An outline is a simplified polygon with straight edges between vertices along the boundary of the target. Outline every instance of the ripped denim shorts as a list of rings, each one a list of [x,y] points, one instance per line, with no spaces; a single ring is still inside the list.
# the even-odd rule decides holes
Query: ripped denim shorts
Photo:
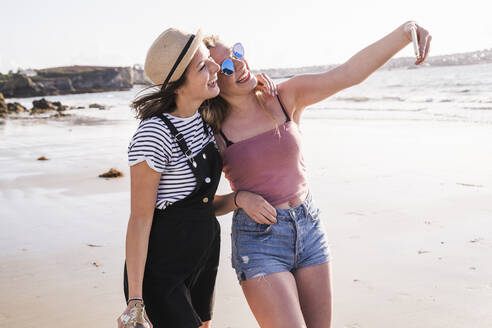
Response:
[[[239,281],[247,280],[256,277],[278,272],[287,271],[293,272],[299,268],[316,265],[330,261],[330,249],[324,225],[320,217],[320,210],[315,205],[310,192],[304,202],[295,208],[287,209],[277,209],[277,224],[258,224],[241,209],[237,209],[233,214],[231,234],[232,250],[231,260]]]

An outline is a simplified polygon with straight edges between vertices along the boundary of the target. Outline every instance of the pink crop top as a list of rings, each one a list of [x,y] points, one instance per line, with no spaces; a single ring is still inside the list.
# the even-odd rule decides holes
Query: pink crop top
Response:
[[[279,128],[279,134],[273,129],[250,138],[233,143],[227,139],[222,130],[219,131],[227,146],[223,154],[223,171],[233,191],[245,190],[259,194],[267,200],[272,206],[276,206],[301,195],[307,191],[306,171],[301,149],[301,135],[297,124],[291,120],[278,96],[277,97],[281,107],[287,119]]]

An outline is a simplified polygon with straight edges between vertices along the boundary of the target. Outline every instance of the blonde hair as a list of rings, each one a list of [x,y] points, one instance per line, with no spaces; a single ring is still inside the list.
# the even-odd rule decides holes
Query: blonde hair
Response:
[[[219,132],[224,121],[230,111],[229,104],[220,95],[216,97],[208,100],[206,106],[203,106],[200,111],[203,118],[212,128],[215,134]],[[269,112],[265,106],[265,103],[263,99],[265,96],[264,92],[260,90],[255,90],[255,95],[261,107],[264,111],[267,116],[274,122],[275,129],[277,134],[279,133],[278,128],[278,124],[276,120],[273,115]],[[220,41],[219,37],[215,35],[211,35],[204,37],[203,42],[208,49],[215,47],[216,43]]]

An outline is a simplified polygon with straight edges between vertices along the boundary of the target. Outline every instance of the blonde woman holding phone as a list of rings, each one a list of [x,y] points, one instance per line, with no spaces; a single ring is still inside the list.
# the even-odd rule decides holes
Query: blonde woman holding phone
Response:
[[[346,62],[327,72],[294,76],[278,85],[278,94],[274,97],[260,97],[255,89],[257,84],[256,77],[252,75],[241,44],[230,46],[222,42],[216,37],[208,37],[204,39],[213,59],[222,67],[217,79],[221,93],[203,113],[204,117],[214,129],[224,165],[223,171],[239,201],[247,195],[246,191],[258,194],[275,207],[275,213],[266,213],[257,218],[240,209],[234,211],[232,227],[232,263],[245,296],[254,315],[262,328],[326,328],[331,326],[332,300],[330,250],[327,236],[319,210],[309,189],[302,152],[301,134],[299,128],[302,115],[306,108],[331,96],[342,90],[361,83],[393,56],[412,41],[412,28],[416,31],[419,47],[419,57],[414,64],[419,65],[425,61],[429,52],[431,37],[425,29],[413,22],[406,22],[384,37],[358,52]],[[321,139],[317,151],[324,151]]]

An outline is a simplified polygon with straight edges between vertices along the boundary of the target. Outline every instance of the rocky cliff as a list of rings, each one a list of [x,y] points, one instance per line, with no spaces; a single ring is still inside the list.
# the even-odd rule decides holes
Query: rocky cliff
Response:
[[[51,95],[77,93],[97,92],[123,90],[129,90],[135,83],[134,77],[135,73],[133,67],[105,67],[83,66],[72,66],[70,67],[64,67],[45,69],[36,71],[37,75],[30,77],[25,75],[17,74],[4,75],[0,76],[0,91],[6,98],[13,97],[29,97]]]

